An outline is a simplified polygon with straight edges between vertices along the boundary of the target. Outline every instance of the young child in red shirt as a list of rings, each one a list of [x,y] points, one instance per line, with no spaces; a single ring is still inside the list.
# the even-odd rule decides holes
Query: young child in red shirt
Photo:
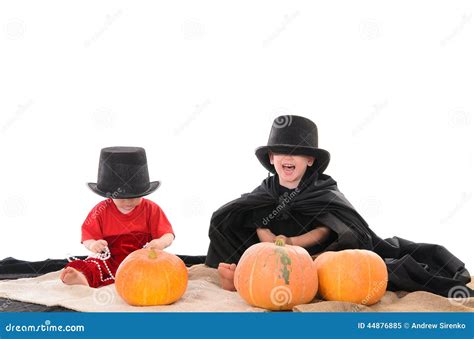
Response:
[[[96,205],[91,211],[82,225],[82,234],[81,241],[86,248],[94,254],[83,260],[73,260],[67,264],[60,277],[65,284],[72,285],[78,284],[93,287],[100,287],[113,283],[117,268],[127,255],[136,250],[145,247],[151,247],[161,250],[171,245],[174,239],[174,233],[170,223],[159,205],[143,197],[158,189],[160,181],[149,182],[149,177],[145,149],[138,147],[109,147],[101,150],[98,178],[98,183],[89,183],[88,186],[96,193],[107,198]]]

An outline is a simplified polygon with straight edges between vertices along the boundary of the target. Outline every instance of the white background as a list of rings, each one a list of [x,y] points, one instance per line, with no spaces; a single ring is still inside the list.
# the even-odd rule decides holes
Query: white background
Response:
[[[280,114],[298,114],[312,119],[319,126],[320,146],[331,152],[332,159],[327,171],[377,234],[383,237],[399,236],[416,242],[441,243],[474,270],[472,251],[473,199],[473,154],[474,4],[470,1],[450,1],[440,5],[432,1],[335,1],[322,3],[294,1],[194,1],[113,1],[56,1],[3,1],[0,5],[0,258],[11,256],[22,259],[37,260],[87,253],[80,243],[80,227],[90,209],[102,199],[87,189],[85,183],[96,181],[100,149],[109,145],[142,146],[147,150],[151,180],[162,180],[162,188],[148,197],[160,204],[173,224],[177,237],[169,251],[184,254],[206,254],[208,243],[207,234],[211,213],[224,203],[257,186],[267,174],[254,155],[254,149],[266,143],[273,118]]]

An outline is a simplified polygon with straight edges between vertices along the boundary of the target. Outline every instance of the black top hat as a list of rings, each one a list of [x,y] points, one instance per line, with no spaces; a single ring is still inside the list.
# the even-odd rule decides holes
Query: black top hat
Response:
[[[147,164],[146,154],[144,149],[140,147],[109,147],[101,149],[97,183],[88,183],[89,188],[96,193],[104,197],[121,199],[141,197],[149,194],[155,191],[160,185],[159,181],[150,182]]]
[[[300,116],[290,115],[284,115],[276,118],[273,123],[268,140],[267,146],[263,146],[256,149],[255,154],[263,166],[270,172],[275,173],[275,168],[270,162],[268,151],[276,153],[298,155],[306,155],[315,157],[315,163],[311,168],[315,170],[319,173],[323,173],[329,164],[330,158],[329,152],[318,147],[318,133],[316,124],[309,119]]]

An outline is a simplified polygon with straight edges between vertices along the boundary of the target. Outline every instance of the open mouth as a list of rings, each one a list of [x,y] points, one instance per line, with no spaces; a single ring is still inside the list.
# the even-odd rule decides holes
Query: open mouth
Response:
[[[295,168],[295,165],[291,164],[282,164],[282,166],[283,170],[286,175],[290,175],[294,172]]]

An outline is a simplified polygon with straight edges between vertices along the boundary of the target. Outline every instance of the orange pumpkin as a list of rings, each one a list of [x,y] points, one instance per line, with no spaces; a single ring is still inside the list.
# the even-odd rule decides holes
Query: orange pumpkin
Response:
[[[366,250],[345,250],[336,252],[328,251],[318,256],[315,260],[319,282],[319,295],[326,300],[333,301],[346,301],[366,305],[371,305],[379,301],[385,293],[388,279],[387,267],[383,259],[374,252]]]
[[[187,288],[188,276],[187,269],[183,261],[175,255],[160,250],[150,249],[140,249],[130,253],[119,266],[116,273],[115,282],[115,286],[118,294],[129,304],[135,306],[146,306],[171,304],[181,298]]]
[[[239,294],[248,304],[271,310],[290,310],[296,305],[310,302],[317,294],[318,282],[315,264],[306,250],[300,247],[286,245],[282,239],[277,239],[275,243],[264,242],[253,245],[244,252],[236,268],[234,278],[234,284]]]

